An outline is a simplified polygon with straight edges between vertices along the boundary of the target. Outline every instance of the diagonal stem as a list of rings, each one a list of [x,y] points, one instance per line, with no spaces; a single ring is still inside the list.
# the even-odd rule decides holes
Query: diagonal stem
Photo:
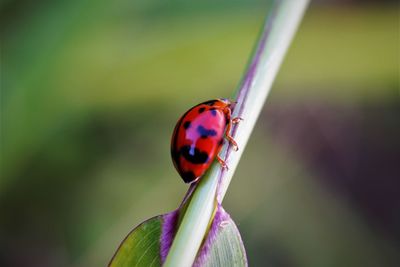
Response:
[[[232,133],[240,149],[236,153],[228,142],[223,148],[220,155],[229,164],[229,170],[223,169],[215,162],[201,180],[192,194],[171,247],[164,266],[184,267],[192,265],[212,220],[217,203],[221,203],[224,197],[238,163],[263,106],[284,56],[298,26],[309,1],[305,0],[277,0],[266,20],[262,33],[248,69],[241,83],[236,97],[237,103],[233,113],[233,117],[240,117],[245,120],[234,126]]]
[[[223,169],[219,178],[221,182],[218,192],[218,201],[222,202],[232,177],[245,147],[263,106],[287,50],[300,22],[309,1],[307,0],[278,0],[267,18],[266,22],[252,60],[242,81],[236,96],[237,104],[233,112],[233,117],[240,117],[245,119],[233,127],[232,134],[240,148],[236,153],[230,144],[222,149],[220,154],[230,166],[229,170]]]

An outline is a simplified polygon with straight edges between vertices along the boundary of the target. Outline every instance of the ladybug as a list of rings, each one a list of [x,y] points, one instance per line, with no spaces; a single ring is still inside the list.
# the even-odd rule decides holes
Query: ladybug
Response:
[[[218,156],[224,141],[225,136],[237,151],[238,146],[230,134],[231,125],[240,121],[242,118],[231,118],[232,108],[232,103],[227,99],[216,99],[204,102],[193,107],[186,112],[179,120],[176,125],[172,136],[171,145],[171,155],[175,167],[185,183],[192,183],[198,180],[205,172],[209,167],[215,158],[219,161],[223,168],[227,168],[226,163]]]

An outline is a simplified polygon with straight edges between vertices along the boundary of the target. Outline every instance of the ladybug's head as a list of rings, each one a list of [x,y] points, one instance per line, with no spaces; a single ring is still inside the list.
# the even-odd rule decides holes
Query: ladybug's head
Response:
[[[219,100],[228,106],[231,106],[232,103],[229,99],[225,98],[220,98]]]
[[[233,101],[229,99],[225,98],[222,98],[218,99],[218,100],[223,103],[224,106],[230,108],[232,110],[234,109],[237,103],[237,101]]]

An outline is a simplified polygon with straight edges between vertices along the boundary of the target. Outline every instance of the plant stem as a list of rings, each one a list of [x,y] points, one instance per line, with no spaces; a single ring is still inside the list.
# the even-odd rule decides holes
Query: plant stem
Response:
[[[235,152],[230,144],[222,149],[220,156],[226,160],[230,170],[224,169],[220,174],[220,178],[221,184],[218,191],[218,201],[222,202],[226,192],[244,149],[261,111],[267,96],[288,48],[300,22],[309,1],[310,0],[278,0],[274,8],[267,19],[257,47],[250,65],[241,83],[236,97],[237,103],[233,113],[233,117],[240,117],[244,119],[232,129],[232,134],[240,149],[239,151]]]
[[[232,177],[271,87],[280,65],[304,13],[309,0],[277,0],[267,19],[251,62],[239,88],[236,98],[237,102],[232,116],[244,118],[241,122],[233,128],[232,133],[240,149],[235,152],[230,144],[226,144],[219,155],[226,160],[229,170],[223,169],[218,163],[214,163],[200,181],[192,196],[177,232],[165,262],[164,266],[184,267],[192,265],[195,259],[213,216],[217,202],[221,203],[229,185]]]

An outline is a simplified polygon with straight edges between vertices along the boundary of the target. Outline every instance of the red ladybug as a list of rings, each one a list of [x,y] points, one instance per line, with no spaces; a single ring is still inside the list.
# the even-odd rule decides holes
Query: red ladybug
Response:
[[[187,111],[179,120],[176,125],[172,136],[171,147],[171,153],[173,162],[176,169],[183,179],[185,183],[191,183],[198,180],[204,174],[215,158],[220,162],[223,167],[227,167],[224,161],[218,155],[223,143],[225,136],[233,145],[235,150],[237,150],[237,144],[229,134],[232,123],[237,123],[242,118],[231,118],[231,109],[232,103],[226,99],[217,99],[204,102],[195,106]]]

